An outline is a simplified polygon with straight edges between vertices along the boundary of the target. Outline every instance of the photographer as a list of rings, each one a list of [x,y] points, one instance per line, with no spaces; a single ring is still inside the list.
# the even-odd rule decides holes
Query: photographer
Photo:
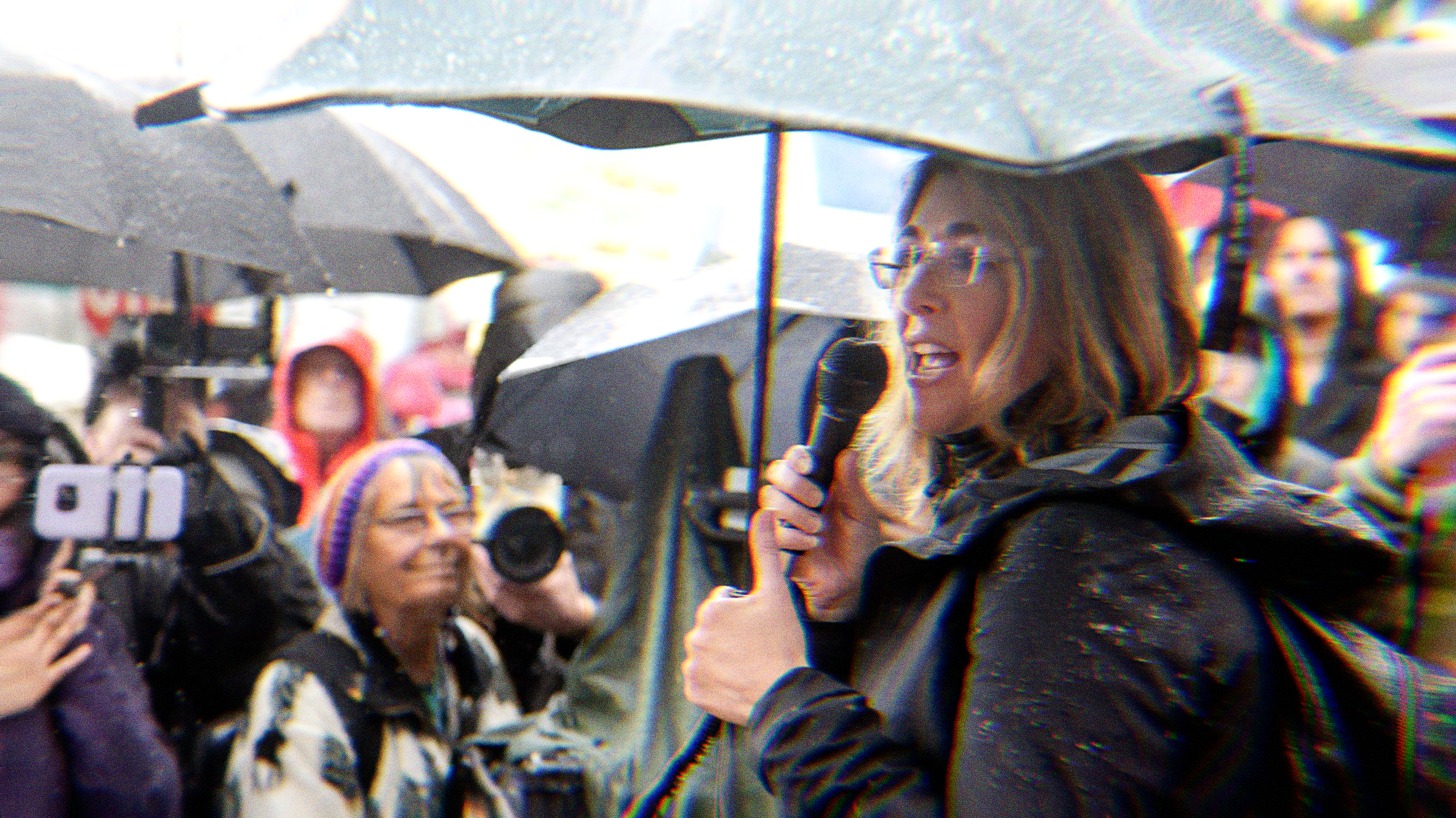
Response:
[[[162,435],[143,424],[141,408],[141,350],[125,341],[115,346],[99,371],[87,413],[86,450],[94,463],[111,464],[125,460],[181,467],[187,485],[182,533],[165,548],[109,556],[116,568],[99,583],[100,597],[118,612],[127,625],[132,648],[150,684],[154,710],[188,763],[189,809],[204,802],[220,773],[207,765],[223,761],[207,754],[221,749],[229,719],[243,709],[254,678],[273,651],[299,633],[309,630],[322,609],[321,594],[310,569],[275,537],[297,512],[297,493],[290,493],[280,470],[238,434],[208,429],[203,421],[201,381],[177,380],[166,382]]]
[[[175,758],[150,711],[145,685],[126,647],[121,625],[105,606],[94,606],[95,588],[67,567],[73,549],[38,539],[32,529],[35,478],[56,423],[15,383],[0,375],[0,749],[0,814],[8,818],[125,817],[177,816],[180,810],[180,776]]]

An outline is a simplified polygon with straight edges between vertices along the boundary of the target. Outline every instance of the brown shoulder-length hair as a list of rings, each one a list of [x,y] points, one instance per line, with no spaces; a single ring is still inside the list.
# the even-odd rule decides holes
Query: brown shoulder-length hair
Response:
[[[1038,354],[1045,366],[1044,380],[1021,395],[1006,395],[1007,411],[980,430],[991,450],[985,463],[1006,466],[1090,442],[1123,417],[1156,411],[1184,401],[1197,384],[1196,328],[1189,278],[1181,248],[1148,184],[1128,161],[1111,161],[1081,170],[1052,175],[1015,175],[993,171],[960,159],[932,155],[912,172],[898,222],[908,224],[932,179],[955,176],[997,202],[1001,223],[992,226],[1023,251],[1018,275],[1013,277],[1005,320],[974,378],[976,389],[1007,389],[1014,380],[1014,370],[1027,354]],[[899,494],[912,481],[925,488],[924,475],[905,477],[906,462],[927,463],[928,443],[909,429],[909,404],[903,366],[893,366],[892,386],[867,425],[866,461],[872,485],[888,480],[891,493]],[[900,344],[895,341],[885,345],[897,356]],[[907,460],[907,446],[921,454]]]

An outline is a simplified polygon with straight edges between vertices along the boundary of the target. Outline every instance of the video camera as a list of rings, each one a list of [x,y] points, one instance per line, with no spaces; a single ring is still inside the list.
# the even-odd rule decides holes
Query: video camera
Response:
[[[119,379],[140,378],[141,422],[160,433],[165,429],[166,386],[170,381],[265,380],[272,376],[276,296],[257,291],[262,297],[251,306],[251,316],[225,323],[206,320],[193,306],[191,273],[187,259],[176,253],[173,265],[176,304],[172,313],[148,315],[139,320],[129,340],[139,359],[131,357],[112,374]],[[34,529],[41,538],[102,541],[106,549],[126,550],[179,537],[187,487],[182,468],[124,463],[113,465],[54,464],[42,467],[36,483]]]
[[[272,375],[275,299],[268,296],[257,306],[249,323],[242,325],[219,325],[202,320],[191,310],[146,316],[140,323],[135,337],[142,356],[137,374],[141,377],[143,423],[159,431],[163,428],[164,392],[166,383],[178,380],[268,380]]]

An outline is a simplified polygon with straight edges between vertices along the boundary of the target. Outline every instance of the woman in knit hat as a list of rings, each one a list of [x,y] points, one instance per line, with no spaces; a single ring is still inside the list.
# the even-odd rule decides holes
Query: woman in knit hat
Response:
[[[388,816],[457,814],[463,800],[498,811],[504,808],[498,792],[461,740],[483,729],[519,718],[517,700],[490,637],[472,621],[455,613],[465,599],[480,556],[469,539],[474,513],[457,471],[437,449],[424,441],[408,439],[371,444],[347,460],[322,488],[315,518],[319,576],[337,597],[314,631],[287,648],[262,673],[255,686],[245,728],[233,748],[224,796],[226,815]]]

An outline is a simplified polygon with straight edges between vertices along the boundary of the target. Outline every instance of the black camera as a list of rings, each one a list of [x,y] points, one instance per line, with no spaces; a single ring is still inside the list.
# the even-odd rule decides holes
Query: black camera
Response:
[[[134,336],[140,359],[134,374],[140,377],[143,423],[159,431],[163,430],[164,387],[168,382],[189,381],[195,384],[201,397],[202,382],[209,380],[267,381],[272,375],[275,299],[269,295],[256,306],[251,322],[241,325],[216,325],[199,317],[189,308],[166,314],[149,315],[140,321]]]
[[[546,576],[555,566],[565,548],[565,534],[561,526],[550,513],[538,507],[522,506],[504,513],[492,526],[483,544],[496,571],[508,581],[525,584],[535,582]]]

